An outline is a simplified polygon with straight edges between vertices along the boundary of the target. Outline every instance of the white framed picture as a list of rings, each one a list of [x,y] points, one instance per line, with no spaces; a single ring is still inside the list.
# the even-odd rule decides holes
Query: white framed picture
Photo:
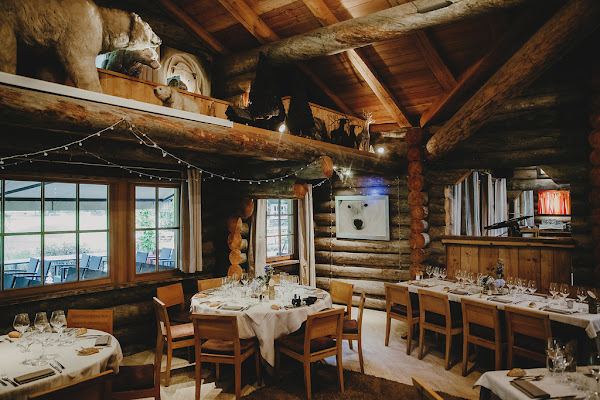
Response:
[[[382,195],[366,196],[359,195],[355,196],[335,196],[336,223],[336,238],[343,238],[362,239],[377,240],[390,240],[389,215],[389,200],[387,195]]]

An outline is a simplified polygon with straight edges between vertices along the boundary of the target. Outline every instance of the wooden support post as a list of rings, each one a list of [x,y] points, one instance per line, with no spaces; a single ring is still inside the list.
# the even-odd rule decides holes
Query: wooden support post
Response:
[[[409,145],[408,155],[410,161],[409,175],[407,183],[410,191],[408,197],[409,204],[411,205],[411,216],[409,245],[411,249],[411,255],[410,276],[414,279],[417,273],[424,270],[423,262],[427,261],[428,255],[425,249],[429,244],[430,240],[428,232],[429,226],[427,221],[428,213],[428,209],[424,206],[428,201],[428,194],[422,191],[425,185],[422,160],[423,148],[423,132],[421,128],[413,128],[406,131],[406,141]]]
[[[590,222],[592,229],[592,238],[594,242],[594,249],[593,253],[594,265],[594,275],[596,284],[594,286],[598,287],[600,280],[600,239],[597,234],[600,230],[600,149],[600,86],[594,88],[595,93],[591,97],[591,101],[590,106],[591,112],[589,120],[592,130],[588,136],[588,140],[592,148],[594,149],[590,155],[590,161],[593,167],[590,173],[590,179],[592,188],[589,196],[589,200],[591,204],[591,215]]]

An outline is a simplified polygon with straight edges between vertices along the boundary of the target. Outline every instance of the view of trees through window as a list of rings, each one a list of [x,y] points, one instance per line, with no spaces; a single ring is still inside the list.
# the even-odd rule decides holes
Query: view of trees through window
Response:
[[[109,275],[108,256],[108,185],[75,183],[3,180],[0,186],[1,193],[2,221],[0,235],[2,254],[2,290],[101,278]]]
[[[295,248],[294,201],[290,199],[269,199],[267,202],[267,259],[282,259],[289,258],[295,253]]]
[[[179,199],[178,188],[136,186],[136,211],[135,215],[136,227],[136,273],[154,272],[160,270],[173,269],[177,267],[177,263],[179,251]]]

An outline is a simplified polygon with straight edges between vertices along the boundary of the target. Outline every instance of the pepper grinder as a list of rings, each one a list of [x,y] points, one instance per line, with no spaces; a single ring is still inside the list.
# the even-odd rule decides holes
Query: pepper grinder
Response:
[[[587,291],[588,297],[587,296],[588,308],[588,312],[591,314],[596,314],[598,313],[597,308],[597,298],[595,294],[591,291]]]

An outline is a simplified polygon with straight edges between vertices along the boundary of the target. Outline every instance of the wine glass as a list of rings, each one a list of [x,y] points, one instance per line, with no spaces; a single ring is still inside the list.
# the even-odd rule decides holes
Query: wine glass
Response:
[[[40,333],[44,331],[45,328],[49,325],[46,312],[38,312],[35,317],[34,324],[34,326]]]
[[[577,291],[576,294],[580,302],[584,302],[584,301],[587,297],[587,296],[585,288],[586,287],[581,286],[577,287]]]
[[[536,292],[537,290],[537,285],[535,280],[530,280],[528,284],[527,288],[530,294],[532,294]]]
[[[248,283],[248,274],[246,272],[242,272],[241,277],[241,282],[245,287]]]
[[[30,321],[29,317],[27,313],[20,313],[22,314],[17,314],[14,319],[13,325],[14,329],[21,333],[21,338],[25,332],[30,326]]]
[[[509,290],[509,294],[511,294],[514,286],[514,278],[512,277],[506,277],[506,286],[507,286]]]
[[[45,342],[47,338],[44,334],[44,331],[51,325],[49,325],[46,312],[37,312],[34,322],[34,327],[39,331],[38,338],[38,342],[42,345],[41,355],[31,363],[34,365],[43,365],[47,363],[45,359]]]
[[[431,276],[433,272],[433,267],[431,265],[427,265],[426,268],[426,272],[425,270],[426,274],[427,272],[428,278],[431,278]]]
[[[553,299],[559,291],[559,288],[557,283],[553,282],[551,282],[549,286],[549,292],[551,295]]]
[[[461,270],[457,270],[455,273],[455,277],[460,286],[462,282],[462,277],[463,271]]]
[[[564,283],[560,285],[559,290],[561,296],[563,300],[563,303],[566,303],[566,298],[569,296],[570,292],[570,288],[568,284],[564,284]]]
[[[444,268],[440,268],[440,273],[439,275],[441,280],[444,280],[446,278],[447,274],[447,270]]]
[[[63,310],[55,310],[57,311],[53,311],[51,316],[50,323],[51,325],[58,334],[58,337],[59,341],[60,341],[64,327],[66,324],[66,318]]]

